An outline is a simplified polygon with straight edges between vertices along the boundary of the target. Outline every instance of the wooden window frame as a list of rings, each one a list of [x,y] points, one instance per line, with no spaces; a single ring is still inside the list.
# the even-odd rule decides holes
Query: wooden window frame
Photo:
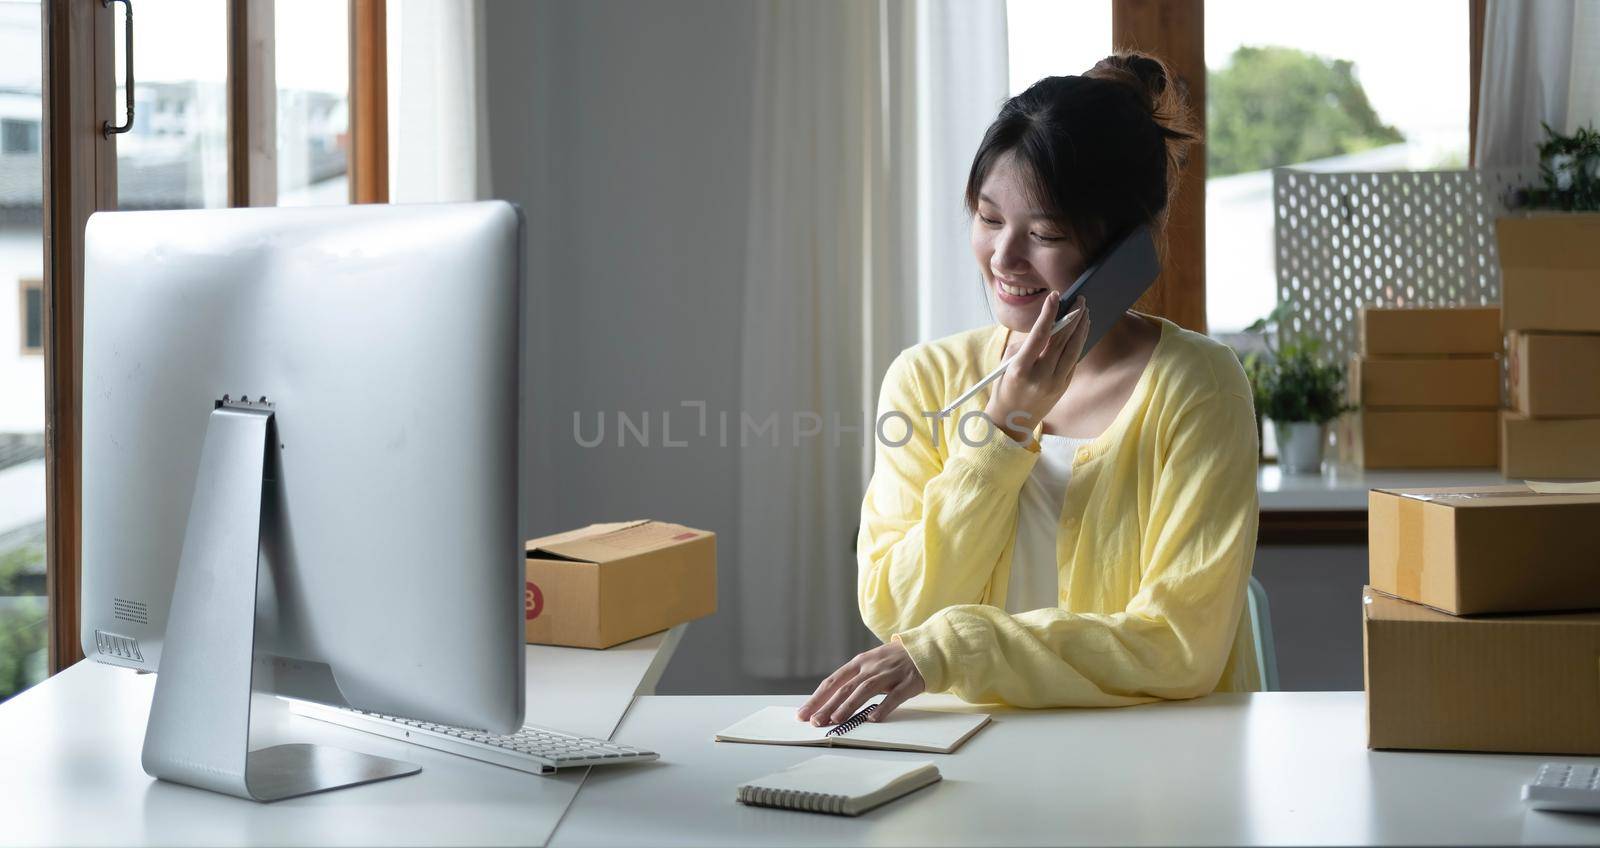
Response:
[[[1185,328],[1204,334],[1207,330],[1206,300],[1205,211],[1206,149],[1204,138],[1188,150],[1176,195],[1169,206],[1162,273],[1137,308],[1168,319]],[[1162,56],[1183,87],[1189,106],[1201,126],[1205,125],[1207,72],[1204,55],[1204,0],[1112,0],[1112,41],[1114,50],[1141,50]]]
[[[275,0],[228,0],[227,19],[227,74],[228,201],[230,207],[273,206],[277,201],[275,41]]]
[[[52,675],[82,658],[79,636],[80,610],[82,469],[81,444],[84,231],[90,213],[116,208],[116,147],[100,130],[104,119],[121,115],[115,102],[114,15],[97,0],[53,0],[41,4],[43,205],[46,512],[49,671]],[[276,202],[275,95],[272,0],[227,0],[229,206],[271,205]],[[384,0],[351,0],[351,181],[353,202],[387,202],[388,145]]]
[[[386,0],[350,0],[350,86],[349,91],[351,147],[350,178],[351,203],[388,203],[389,194]]]
[[[1484,37],[1487,11],[1486,6],[1487,0],[1466,0],[1468,5],[1469,25],[1469,167],[1477,167],[1476,149],[1482,70]]]
[[[43,334],[45,322],[45,314],[43,308],[44,281],[42,277],[22,277],[18,281],[19,325],[19,353],[24,356],[40,356],[44,353]],[[36,346],[28,345],[28,292],[35,289],[40,292],[41,305],[40,326],[40,344]]]
[[[82,309],[85,223],[93,211],[114,208],[116,185],[115,144],[101,133],[102,121],[116,114],[112,12],[96,0],[57,0],[41,3],[42,81],[41,157],[44,184],[43,201],[46,514],[46,586],[49,615],[48,663],[52,674],[80,660],[79,623],[81,492],[81,415]]]

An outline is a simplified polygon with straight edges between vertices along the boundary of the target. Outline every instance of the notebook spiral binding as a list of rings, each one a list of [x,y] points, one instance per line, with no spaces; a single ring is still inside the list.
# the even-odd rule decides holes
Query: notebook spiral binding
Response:
[[[738,789],[737,800],[743,804],[844,815],[847,798],[840,795],[794,790],[780,790],[761,787],[742,786]]]
[[[870,704],[857,713],[827,732],[825,736],[843,736],[866,721],[868,716],[877,708],[878,704]]]

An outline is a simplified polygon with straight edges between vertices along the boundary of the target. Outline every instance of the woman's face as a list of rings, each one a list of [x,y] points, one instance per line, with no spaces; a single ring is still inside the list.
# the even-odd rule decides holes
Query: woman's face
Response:
[[[1085,264],[1081,253],[1061,229],[1031,206],[1026,189],[1027,175],[1009,152],[995,163],[981,186],[978,206],[971,223],[971,241],[997,321],[1015,331],[1028,332],[1036,320],[1050,289],[1063,293],[1081,273]]]

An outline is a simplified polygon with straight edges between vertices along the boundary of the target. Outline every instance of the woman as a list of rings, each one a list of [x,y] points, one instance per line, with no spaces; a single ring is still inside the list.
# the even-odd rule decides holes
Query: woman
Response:
[[[1197,136],[1164,62],[1143,54],[1109,56],[1083,76],[1046,78],[1007,102],[981,142],[965,188],[973,248],[999,324],[913,347],[897,357],[884,378],[878,414],[897,412],[916,424],[903,446],[880,439],[858,539],[858,599],[865,623],[886,644],[859,655],[821,683],[798,716],[817,724],[843,722],[876,695],[885,696],[871,720],[886,718],[904,700],[923,691],[949,691],[968,701],[1033,707],[1114,706],[1251,688],[1254,659],[1242,613],[1257,531],[1256,435],[1250,389],[1236,357],[1224,346],[1164,320],[1128,311],[1080,361],[1087,319],[1051,337],[1048,332],[1060,295],[1108,243],[1142,223],[1160,231],[1186,148]],[[1012,352],[1021,353],[1000,381],[945,419],[929,418]]]

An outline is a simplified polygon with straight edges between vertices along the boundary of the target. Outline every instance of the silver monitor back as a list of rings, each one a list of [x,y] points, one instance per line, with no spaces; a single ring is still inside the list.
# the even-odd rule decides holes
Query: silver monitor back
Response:
[[[256,686],[337,705],[509,733],[523,716],[523,558],[516,532],[516,443],[522,223],[518,210],[504,203],[108,213],[92,215],[85,236],[81,647],[91,660],[157,671],[208,418],[218,397],[265,396],[275,405],[277,444],[268,447],[269,485],[263,496],[261,577],[257,589]]]

